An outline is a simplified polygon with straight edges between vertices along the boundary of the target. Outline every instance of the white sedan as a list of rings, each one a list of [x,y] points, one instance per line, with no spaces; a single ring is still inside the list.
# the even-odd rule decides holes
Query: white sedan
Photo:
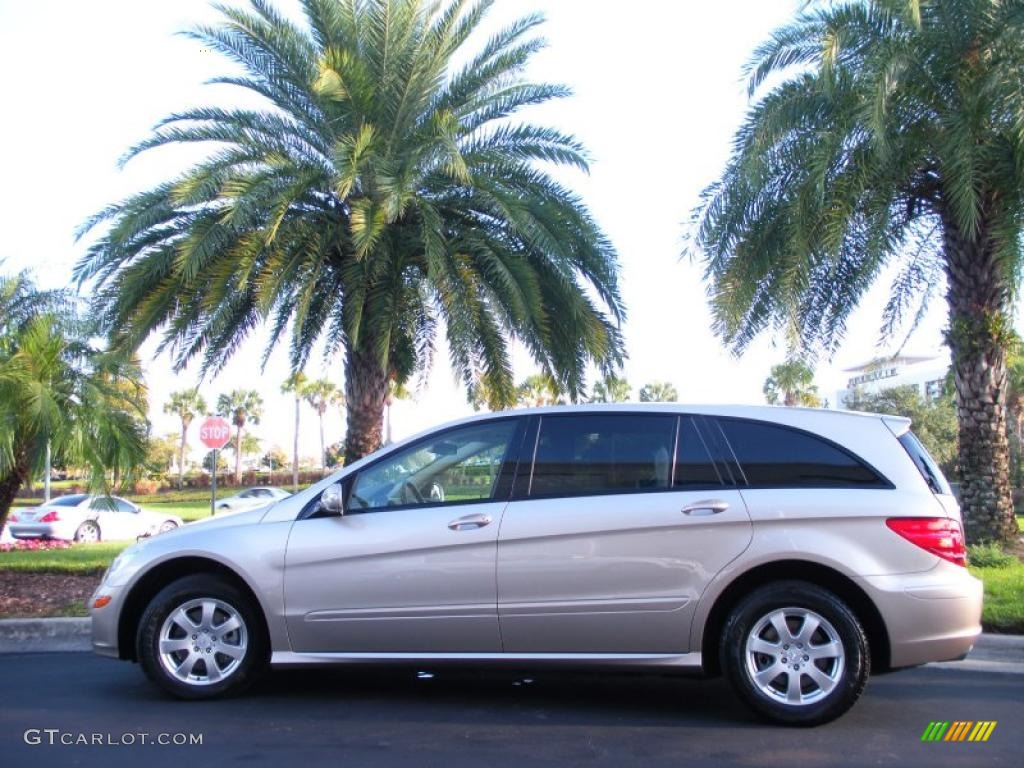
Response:
[[[146,510],[125,499],[114,496],[72,494],[56,498],[37,507],[13,510],[8,519],[8,530],[15,539],[41,538],[60,539],[88,543],[103,540],[135,539],[171,530],[183,524],[181,518]]]
[[[216,510],[221,513],[242,511],[268,505],[290,496],[290,493],[279,488],[271,487],[254,487],[232,496],[217,500],[216,505]]]

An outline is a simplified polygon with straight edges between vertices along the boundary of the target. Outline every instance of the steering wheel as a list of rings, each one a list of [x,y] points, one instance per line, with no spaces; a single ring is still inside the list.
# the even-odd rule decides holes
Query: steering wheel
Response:
[[[411,480],[403,483],[402,488],[402,495],[405,497],[408,491],[408,495],[412,496],[416,503],[424,503],[424,498],[422,494]]]

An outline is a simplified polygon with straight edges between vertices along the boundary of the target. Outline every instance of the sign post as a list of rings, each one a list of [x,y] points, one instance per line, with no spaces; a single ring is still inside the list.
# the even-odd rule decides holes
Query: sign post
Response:
[[[200,428],[199,433],[201,442],[213,452],[212,461],[211,506],[211,516],[215,516],[215,508],[217,477],[217,465],[218,451],[224,447],[230,439],[231,426],[225,419],[215,416],[210,416],[205,419]]]

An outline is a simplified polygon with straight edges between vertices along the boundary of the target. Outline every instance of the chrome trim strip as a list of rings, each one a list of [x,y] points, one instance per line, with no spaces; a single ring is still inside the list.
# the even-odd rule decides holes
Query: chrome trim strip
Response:
[[[288,651],[274,651],[270,663],[275,666],[314,666],[336,664],[372,664],[403,663],[421,661],[433,663],[469,663],[480,662],[502,664],[572,665],[577,664],[589,666],[657,667],[699,669],[702,664],[702,656],[700,652],[677,654],[598,654],[576,653],[430,653],[406,652],[399,653],[341,652],[296,653]]]

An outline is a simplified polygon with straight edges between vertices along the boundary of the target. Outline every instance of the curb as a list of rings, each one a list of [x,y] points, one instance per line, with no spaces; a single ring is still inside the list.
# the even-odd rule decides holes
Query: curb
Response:
[[[91,650],[91,620],[87,618],[51,618],[47,619],[0,619],[0,654],[11,653],[67,652]],[[961,661],[935,663],[927,666],[945,669],[964,671],[979,671],[1024,674],[1024,635],[1007,635],[983,633],[966,660]]]
[[[47,619],[0,619],[0,653],[20,653],[86,651],[91,650],[91,620],[87,618],[51,618]]]

